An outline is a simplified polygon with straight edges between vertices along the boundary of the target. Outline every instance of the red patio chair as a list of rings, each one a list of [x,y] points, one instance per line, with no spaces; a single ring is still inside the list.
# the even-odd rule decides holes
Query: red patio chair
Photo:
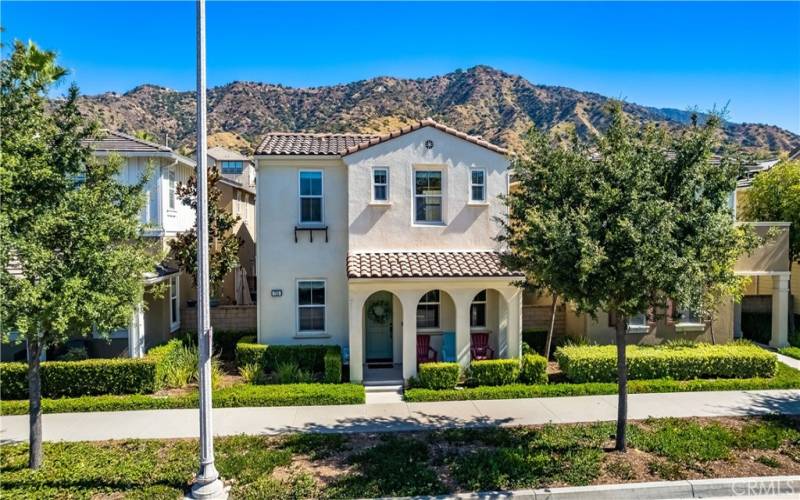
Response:
[[[489,332],[483,332],[481,333],[471,333],[471,356],[473,360],[485,360],[494,358],[494,350],[489,345]]]
[[[437,359],[437,351],[430,346],[430,335],[417,335],[417,364],[429,362],[435,362]]]

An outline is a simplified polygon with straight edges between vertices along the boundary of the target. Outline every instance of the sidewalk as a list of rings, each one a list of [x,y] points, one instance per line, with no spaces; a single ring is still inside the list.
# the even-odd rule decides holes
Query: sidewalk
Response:
[[[524,399],[328,406],[241,408],[222,408],[214,410],[214,431],[216,435],[257,434],[274,434],[296,431],[329,432],[390,432],[431,429],[459,426],[527,425],[549,423],[571,423],[616,420],[616,395],[572,397]],[[198,436],[199,422],[198,411],[193,409],[59,414],[43,415],[43,434],[46,441],[72,441],[140,438],[192,438]],[[733,391],[629,395],[629,418],[633,420],[651,417],[710,417],[754,415],[776,413],[800,415],[800,390],[769,390],[765,391]],[[0,417],[0,443],[27,441],[28,415]]]

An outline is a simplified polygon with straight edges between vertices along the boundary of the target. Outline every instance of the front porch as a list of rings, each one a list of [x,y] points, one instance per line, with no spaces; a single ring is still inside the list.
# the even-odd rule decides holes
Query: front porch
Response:
[[[369,384],[404,381],[416,375],[418,363],[428,361],[456,361],[466,368],[476,353],[472,351],[475,341],[488,340],[487,349],[481,349],[479,354],[496,358],[519,357],[521,347],[521,290],[512,284],[510,278],[474,278],[406,279],[349,279],[349,347],[350,381]]]

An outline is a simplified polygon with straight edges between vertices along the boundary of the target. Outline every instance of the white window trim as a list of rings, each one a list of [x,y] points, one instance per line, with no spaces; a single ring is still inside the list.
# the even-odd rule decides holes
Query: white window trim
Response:
[[[468,197],[470,205],[488,205],[487,182],[487,172],[485,168],[480,168],[474,167],[469,169],[469,190]],[[476,187],[480,185],[483,189],[483,199],[479,200],[473,199],[473,187]],[[479,171],[483,173],[483,184],[474,184],[473,182],[472,173],[475,171]]]
[[[411,174],[410,186],[411,192],[411,222],[412,227],[441,227],[447,225],[446,218],[446,209],[447,205],[446,198],[446,171],[444,167],[439,165],[418,165],[413,168]],[[441,173],[441,195],[437,195],[441,197],[441,220],[428,222],[426,221],[418,221],[416,218],[416,176],[417,172],[428,172],[437,171]]]
[[[324,171],[320,169],[302,169],[298,171],[297,180],[297,218],[298,226],[307,227],[317,227],[325,225],[325,192]],[[302,222],[302,198],[321,198],[320,209],[320,222]],[[301,177],[303,173],[319,173],[321,185],[320,195],[301,195]]]
[[[371,169],[371,205],[387,205],[391,204],[390,181],[390,171],[388,167],[384,166],[376,166]],[[376,186],[385,186],[386,190],[386,199],[375,199],[375,190]],[[375,184],[375,173],[380,170],[385,171],[386,180],[385,184]]]
[[[687,331],[691,331],[700,332],[705,331],[706,327],[705,322],[701,321],[676,321],[674,325],[676,330],[682,332]],[[683,316],[682,312],[685,309],[678,309],[678,316]]]
[[[327,296],[327,279],[323,278],[302,278],[296,280],[295,287],[295,338],[304,338],[311,337],[316,338],[328,336],[327,332],[328,320],[327,311],[328,313],[327,305],[328,301]],[[324,330],[311,331],[309,330],[301,331],[299,323],[300,319],[299,311],[301,307],[320,307],[320,305],[315,305],[301,306],[299,303],[299,290],[300,284],[307,282],[323,282],[324,300],[324,304],[322,305],[324,312],[323,318],[324,326]]]
[[[632,324],[629,317],[628,326],[628,333],[647,333],[650,328],[648,322],[648,318],[647,313],[642,313],[636,316],[641,316],[645,319],[643,324],[636,323]]]
[[[167,174],[167,182],[168,186],[167,193],[168,200],[167,201],[167,213],[174,214],[177,210],[177,175],[176,171],[174,167],[169,167]]]
[[[179,329],[181,324],[180,307],[180,284],[179,275],[170,276],[169,285],[170,321],[170,331],[173,332]],[[173,297],[176,310],[175,313],[176,321],[172,323],[173,307]]]
[[[439,298],[437,302],[423,302],[422,300],[427,293],[434,290],[430,290],[427,292],[425,292],[418,302],[415,311],[415,327],[417,332],[439,332],[442,330],[441,327],[442,322],[441,311],[442,291],[438,290],[439,294]],[[420,305],[436,305],[438,310],[437,313],[438,321],[439,325],[436,327],[420,327],[416,325],[416,311]]]
[[[483,331],[487,329],[488,303],[488,290],[482,290],[485,294],[485,300],[475,300],[475,297],[470,304],[470,328],[473,331]],[[473,326],[472,324],[472,314],[471,316],[472,306],[476,304],[484,304],[484,325],[479,325]],[[477,297],[478,293],[474,296]]]

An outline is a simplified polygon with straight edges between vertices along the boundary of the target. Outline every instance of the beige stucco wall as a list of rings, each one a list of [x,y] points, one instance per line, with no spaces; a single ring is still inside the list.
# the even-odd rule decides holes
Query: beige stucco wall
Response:
[[[346,271],[347,239],[347,174],[345,165],[339,159],[299,158],[286,158],[258,159],[257,208],[258,226],[257,236],[258,314],[258,338],[261,343],[287,344],[292,343],[327,343],[344,345],[348,344],[347,281]],[[312,243],[307,232],[298,232],[298,242],[294,238],[294,230],[299,218],[298,187],[298,172],[303,169],[318,169],[323,171],[323,216],[328,228],[329,242],[325,241],[325,232],[315,231]],[[326,335],[299,339],[296,327],[297,279],[321,279],[326,281]],[[271,290],[282,290],[282,297],[271,297]]]
[[[428,250],[490,250],[498,247],[493,238],[499,230],[494,218],[507,213],[498,195],[507,193],[507,176],[508,160],[503,156],[430,127],[426,127],[345,157],[344,162],[348,165],[349,181],[348,207],[349,251],[354,252],[401,250],[423,251]],[[413,223],[414,188],[414,169],[442,170],[443,198],[443,225],[422,225]],[[389,167],[389,204],[372,204],[371,167]],[[487,204],[469,204],[469,179],[471,167],[486,169]],[[435,147],[426,150],[424,144],[427,139],[433,141]]]
[[[789,222],[756,222],[751,224],[759,236],[765,239],[764,243],[749,254],[740,257],[734,267],[736,271],[743,274],[768,272],[773,273],[789,272]]]
[[[243,242],[239,249],[238,256],[240,266],[244,267],[250,277],[256,274],[256,246],[255,195],[245,190],[220,182],[215,186],[222,192],[218,203],[222,209],[240,218],[232,230]],[[222,299],[225,304],[234,304],[236,295],[235,288],[235,276],[233,271],[226,276],[222,286]],[[237,192],[241,199],[236,200]]]

